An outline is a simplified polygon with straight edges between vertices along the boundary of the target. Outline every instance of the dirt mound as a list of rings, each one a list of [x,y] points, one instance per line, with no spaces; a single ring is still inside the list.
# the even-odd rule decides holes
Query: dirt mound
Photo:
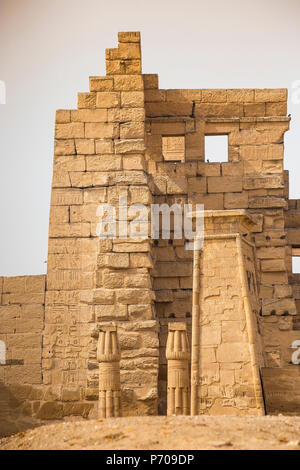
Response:
[[[120,418],[101,420],[85,420],[56,423],[46,425],[17,434],[7,438],[0,439],[0,449],[25,449],[29,450],[46,449],[106,449],[130,450],[181,449],[288,449],[300,450],[300,417],[275,416],[257,417],[198,416],[194,417],[168,417],[160,416],[158,417],[140,417]]]

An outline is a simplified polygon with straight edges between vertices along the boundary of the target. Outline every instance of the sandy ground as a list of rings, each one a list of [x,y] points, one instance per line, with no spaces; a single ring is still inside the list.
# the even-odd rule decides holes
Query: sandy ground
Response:
[[[185,417],[171,417],[159,416],[157,417],[138,417],[91,420],[80,420],[50,424],[16,434],[10,437],[0,439],[0,450],[8,449],[31,450],[46,449],[127,450],[164,450],[221,449],[279,449],[300,450],[300,417],[282,416],[248,417],[207,416]]]

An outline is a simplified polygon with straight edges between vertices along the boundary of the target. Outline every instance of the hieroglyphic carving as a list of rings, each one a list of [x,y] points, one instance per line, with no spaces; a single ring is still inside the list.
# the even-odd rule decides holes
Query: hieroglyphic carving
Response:
[[[162,150],[165,161],[166,160],[172,161],[173,160],[178,160],[184,162],[185,156],[185,137],[183,136],[172,136],[170,137],[163,137],[162,140]]]

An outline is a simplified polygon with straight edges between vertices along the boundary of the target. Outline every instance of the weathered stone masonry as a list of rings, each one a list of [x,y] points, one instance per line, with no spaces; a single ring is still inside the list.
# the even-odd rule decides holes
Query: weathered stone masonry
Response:
[[[157,75],[142,74],[140,33],[119,33],[118,49],[106,49],[106,77],[90,77],[90,91],[78,94],[78,110],[57,110],[55,128],[55,149],[50,214],[47,276],[30,276],[0,279],[0,338],[6,345],[7,363],[0,366],[2,429],[21,428],[25,416],[41,419],[58,419],[72,415],[95,416],[99,395],[99,366],[96,353],[99,329],[112,322],[116,323],[121,353],[121,391],[123,415],[167,413],[167,372],[166,343],[169,322],[186,322],[189,342],[192,347],[192,326],[193,252],[185,249],[185,240],[99,239],[97,235],[97,208],[100,203],[118,204],[119,196],[126,196],[128,204],[143,203],[150,209],[152,203],[204,204],[206,238],[200,255],[199,282],[200,287],[199,318],[193,344],[198,352],[191,382],[194,412],[217,414],[254,414],[275,411],[299,412],[299,366],[291,363],[291,343],[299,338],[300,276],[292,273],[291,259],[300,249],[300,202],[288,198],[288,173],[283,167],[284,134],[289,128],[290,117],[286,117],[287,93],[285,89],[189,90],[159,90]],[[204,135],[228,135],[228,162],[210,164],[204,160]]]

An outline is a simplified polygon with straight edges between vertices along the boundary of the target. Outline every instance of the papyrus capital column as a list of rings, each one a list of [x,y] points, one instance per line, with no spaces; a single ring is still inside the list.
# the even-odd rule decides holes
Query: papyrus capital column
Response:
[[[188,364],[190,357],[190,352],[186,328],[186,324],[181,322],[169,323],[168,330],[169,330],[166,349],[166,357],[168,361],[168,405],[167,414],[170,415],[176,414],[177,415],[188,415],[189,413],[190,392],[189,379],[189,369]]]
[[[117,417],[121,415],[120,373],[120,352],[118,342],[116,326],[101,326],[99,333],[97,351],[97,359],[99,362],[99,417],[103,418],[110,417]]]

